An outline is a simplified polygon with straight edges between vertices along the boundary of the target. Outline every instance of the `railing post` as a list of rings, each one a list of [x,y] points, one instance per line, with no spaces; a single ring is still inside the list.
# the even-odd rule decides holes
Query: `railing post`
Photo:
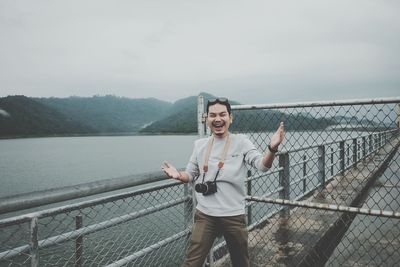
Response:
[[[400,103],[398,103],[397,106],[397,128],[400,129]]]
[[[365,162],[367,153],[366,150],[366,137],[364,137],[366,136],[362,137],[362,154],[363,162]]]
[[[372,153],[373,149],[373,141],[372,134],[370,134],[369,137],[369,145],[368,154]]]
[[[198,134],[199,138],[202,138],[206,136],[207,132],[207,126],[205,114],[204,104],[204,100],[203,96],[199,95],[197,99],[197,112],[198,130]],[[192,213],[192,221],[194,221],[194,217],[195,211],[196,202],[195,191],[193,190],[189,190],[192,191],[192,209],[191,207]],[[213,257],[213,246],[210,250],[206,260],[209,264],[208,266],[214,266]]]
[[[400,103],[398,103],[397,106],[397,129],[400,129]]]
[[[206,124],[206,119],[204,115],[205,114],[204,99],[202,95],[199,95],[197,99],[197,109],[198,129],[198,134],[199,138],[203,138],[205,136],[207,127]],[[191,215],[192,213],[192,221],[194,221],[194,217],[196,204],[196,200],[195,191],[193,190],[189,190],[191,191],[192,199],[192,210]]]
[[[342,141],[339,143],[340,155],[340,172],[342,176],[344,176],[345,170],[345,145],[344,141]]]
[[[289,155],[288,153],[284,153],[279,155],[279,167],[284,169],[279,172],[279,186],[283,188],[279,193],[279,197],[282,199],[286,199],[289,200],[290,198],[290,168]],[[281,216],[284,216],[289,215],[289,210],[287,206],[285,206],[281,212]]]
[[[378,141],[378,145],[377,149],[380,149],[381,145],[381,135],[380,131],[377,135]]]
[[[252,182],[249,178],[251,177],[251,170],[248,170],[247,173],[247,179],[248,177],[247,184],[247,194],[248,196],[252,196]],[[250,204],[247,208],[247,224],[250,225],[252,224],[252,207]]]
[[[351,145],[347,144],[347,152],[346,150],[347,158],[347,166],[350,166],[350,146]]]
[[[318,177],[320,184],[320,190],[323,190],[325,186],[325,181],[326,177],[325,170],[325,146],[323,145],[319,146],[318,147]]]
[[[307,188],[306,182],[307,170],[307,156],[305,155],[303,155],[303,195],[306,192]]]
[[[334,150],[331,146],[330,150],[331,154],[331,159],[330,161],[331,165],[330,163],[331,167],[330,168],[331,172],[331,176],[333,176],[334,172],[334,167],[333,162],[334,164],[334,157],[333,159],[334,154]]]
[[[184,227],[185,229],[189,227],[192,223],[194,207],[193,209],[193,203],[192,193],[188,182],[183,184],[184,188],[184,195],[185,197],[189,197],[189,199],[185,201],[184,206]]]
[[[383,145],[386,145],[386,132],[384,132],[382,133],[383,137]]]
[[[202,95],[199,95],[197,99],[197,116],[198,128],[198,132],[199,138],[203,138],[205,135],[206,123],[204,119],[204,99]]]
[[[213,250],[214,252],[213,248],[214,247],[212,247],[208,256],[207,257],[206,261],[203,266],[206,267],[212,267],[216,266],[214,265]]]
[[[357,140],[355,137],[353,140],[353,156],[352,158],[353,162],[352,166],[355,166],[357,163]]]
[[[30,226],[30,251],[31,263],[31,267],[38,267],[39,265],[39,256],[38,237],[38,219],[39,218],[35,217],[31,219]]]
[[[79,267],[83,266],[83,237],[82,235],[78,237],[77,237],[75,241],[75,266],[78,267]],[[77,230],[83,227],[83,220],[82,215],[79,215],[75,217],[75,221],[76,227]]]

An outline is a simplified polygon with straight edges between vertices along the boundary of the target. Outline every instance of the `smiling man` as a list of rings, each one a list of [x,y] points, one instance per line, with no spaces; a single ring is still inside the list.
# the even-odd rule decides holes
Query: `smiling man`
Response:
[[[222,234],[225,238],[233,266],[243,267],[250,266],[249,259],[245,211],[245,182],[247,170],[246,165],[254,167],[261,171],[266,171],[271,167],[275,154],[285,135],[284,126],[282,121],[277,131],[273,135],[268,146],[268,151],[263,155],[258,151],[250,140],[245,135],[229,133],[229,128],[233,120],[229,101],[225,98],[210,99],[207,104],[207,123],[212,132],[210,137],[196,140],[193,152],[185,171],[180,172],[168,162],[164,162],[162,169],[168,176],[186,183],[190,183],[195,187],[197,203],[190,244],[184,266],[202,266],[209,251],[216,237]]]

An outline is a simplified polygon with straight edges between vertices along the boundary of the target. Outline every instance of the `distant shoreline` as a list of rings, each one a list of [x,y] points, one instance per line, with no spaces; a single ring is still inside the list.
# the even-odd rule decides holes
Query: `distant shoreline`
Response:
[[[53,134],[49,135],[43,134],[21,135],[4,136],[0,136],[0,140],[5,139],[14,139],[35,138],[39,138],[62,137],[88,137],[111,136],[167,136],[186,135],[184,136],[193,135],[198,135],[198,132],[185,133],[179,132],[175,133],[165,132],[160,132],[156,133],[148,132],[143,133],[141,132],[133,132],[129,133],[123,132],[119,132],[117,133],[99,133],[77,134]],[[396,127],[389,127],[385,128],[381,127],[348,127],[350,128],[342,127],[329,127],[323,130],[328,131],[365,131],[372,132],[385,130],[394,128]],[[285,131],[308,131],[306,130],[288,129]]]
[[[9,139],[15,139],[36,138],[41,138],[62,137],[91,137],[112,136],[163,136],[161,135],[167,136],[186,135],[184,136],[191,135],[197,135],[197,132],[189,133],[146,133],[134,132],[136,133],[101,133],[79,134],[54,134],[50,135],[42,134],[22,135],[4,136],[0,136],[0,140]]]

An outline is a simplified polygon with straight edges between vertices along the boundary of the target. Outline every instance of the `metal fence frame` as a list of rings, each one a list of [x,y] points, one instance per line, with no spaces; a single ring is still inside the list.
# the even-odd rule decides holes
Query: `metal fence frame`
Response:
[[[74,241],[76,245],[76,266],[82,266],[82,249],[84,236],[164,209],[176,205],[184,203],[187,222],[191,221],[195,204],[194,192],[185,184],[170,181],[161,185],[152,185],[152,183],[167,180],[161,171],[116,179],[111,179],[98,182],[84,184],[79,186],[67,187],[30,194],[26,194],[13,198],[0,199],[0,214],[5,214],[11,211],[23,210],[44,205],[132,187],[139,185],[149,185],[147,188],[98,198],[22,215],[0,220],[0,230],[8,226],[23,223],[30,223],[30,243],[22,246],[5,251],[0,251],[0,261],[11,258],[22,253],[30,253],[31,266],[39,266],[40,249],[48,247],[66,241]],[[394,137],[399,136],[399,129],[395,130],[383,131],[355,138],[345,139],[333,142],[322,143],[279,152],[277,155],[279,163],[279,167],[268,172],[264,175],[279,173],[279,186],[275,191],[265,193],[262,198],[252,197],[252,182],[263,177],[254,176],[248,179],[248,196],[247,200],[248,222],[248,229],[252,230],[262,224],[269,218],[279,212],[288,212],[288,207],[293,206],[342,211],[399,218],[399,212],[395,212],[375,210],[364,210],[359,208],[330,205],[322,205],[297,201],[308,195],[323,188],[335,175],[343,174],[349,169],[361,162],[381,148]],[[82,218],[76,217],[76,229],[71,231],[42,240],[38,239],[38,224],[40,219],[50,216],[125,198],[143,194],[171,187],[180,187],[184,186],[185,196],[139,211],[128,213],[122,216],[88,226],[82,226]],[[299,103],[263,105],[242,105],[232,106],[232,110],[266,109],[302,107],[341,106],[350,105],[400,103],[400,98],[384,98],[380,99]],[[190,222],[185,229],[155,244],[149,246],[110,265],[111,266],[121,266],[160,248],[180,238],[190,236]],[[264,216],[261,220],[252,221],[252,205],[257,202],[273,203],[282,205],[280,209]],[[204,98],[198,97],[198,129],[199,137],[203,137],[207,134],[205,125]],[[291,164],[289,154],[316,147],[319,154],[314,158],[303,157],[302,161]],[[296,165],[303,165],[303,176],[291,182],[290,175],[290,168]],[[290,200],[290,187],[294,184],[303,184],[303,193],[294,199]],[[320,183],[314,188],[307,190],[304,185],[306,178],[317,175]],[[311,160],[318,160],[318,173],[311,173],[307,172],[307,163]],[[339,153],[339,169],[334,173],[334,162],[330,161],[327,165],[327,159],[334,153]],[[226,243],[222,242],[213,247],[212,254],[224,247]],[[328,150],[331,144],[338,145],[339,151]],[[274,199],[269,197],[279,192],[279,199]],[[399,116],[397,121],[399,126]]]
[[[305,102],[297,103],[269,104],[243,105],[231,105],[232,111],[277,109],[288,108],[310,108],[315,107],[338,106],[368,105],[397,103],[397,129],[388,130],[374,133],[355,138],[351,138],[316,144],[312,146],[302,147],[278,152],[276,156],[280,166],[260,176],[247,178],[247,203],[246,203],[248,223],[248,230],[250,231],[264,224],[270,218],[279,213],[284,216],[288,216],[289,212],[289,207],[304,207],[312,209],[317,209],[385,217],[399,219],[400,212],[380,210],[365,209],[340,205],[314,203],[306,201],[298,201],[312,194],[317,191],[321,191],[336,175],[344,175],[346,171],[352,168],[375,153],[391,140],[399,135],[400,131],[400,97],[388,98],[333,101]],[[266,193],[261,197],[252,197],[252,182],[274,173],[279,173],[279,187],[272,191]],[[255,222],[252,221],[252,205],[256,203],[262,203],[279,204],[280,208],[270,213],[265,215],[262,219]],[[204,99],[200,96],[198,100],[198,110],[203,110],[203,116],[198,116],[198,122],[199,136],[203,137],[210,134],[209,129],[205,128],[206,122],[206,114],[204,108]],[[291,164],[289,155],[292,153],[306,150],[312,148],[318,148],[318,155],[314,158],[303,157],[303,161]],[[214,262],[222,257],[215,253],[226,246],[226,242],[222,241],[214,246],[210,251],[210,255],[207,259],[209,266],[214,266]],[[339,144],[339,161],[340,167],[338,171],[334,172],[334,166],[333,157],[330,157],[331,161],[327,164],[326,157],[335,153],[332,148],[329,152],[327,149],[332,144]],[[291,185],[304,182],[303,193],[294,199],[290,199],[290,189]],[[290,168],[295,165],[303,164],[303,176],[291,182]],[[306,191],[305,183],[306,179],[314,175],[318,176],[319,183],[316,187]],[[307,173],[307,163],[311,160],[318,160],[318,171],[315,173]],[[279,194],[279,198],[270,198],[277,193]],[[328,168],[330,175],[326,174]],[[351,145],[347,142],[351,140]]]

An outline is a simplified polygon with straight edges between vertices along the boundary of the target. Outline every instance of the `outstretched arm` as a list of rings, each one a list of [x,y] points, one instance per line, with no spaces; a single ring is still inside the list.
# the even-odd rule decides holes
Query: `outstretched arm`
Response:
[[[189,180],[189,174],[185,171],[178,171],[173,165],[166,161],[161,165],[161,168],[165,173],[168,177],[179,180],[185,183],[187,183]]]
[[[279,146],[282,142],[284,140],[285,134],[284,123],[282,122],[281,121],[280,125],[277,130],[273,135],[271,138],[270,145],[269,145],[271,149],[268,149],[268,150],[265,155],[262,162],[264,166],[268,167],[269,169],[271,166],[275,156],[275,152],[273,151],[277,151]]]

